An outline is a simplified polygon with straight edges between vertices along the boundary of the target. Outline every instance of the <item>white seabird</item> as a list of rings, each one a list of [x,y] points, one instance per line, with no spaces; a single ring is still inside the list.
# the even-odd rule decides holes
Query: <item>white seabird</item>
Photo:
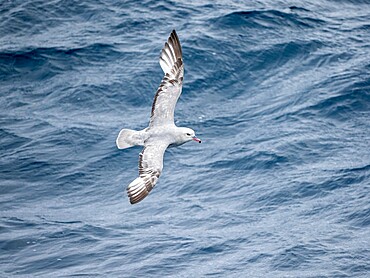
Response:
[[[195,136],[195,132],[192,129],[184,127],[177,127],[174,122],[174,112],[177,101],[182,91],[182,87],[184,71],[184,67],[180,42],[174,29],[170,36],[162,49],[160,57],[160,65],[165,74],[155,95],[152,107],[150,122],[148,127],[142,130],[138,131],[126,129],[121,130],[116,140],[116,144],[119,149],[123,149],[138,145],[144,147],[139,156],[139,176],[127,186],[127,192],[131,204],[137,203],[145,198],[154,187],[163,169],[163,159],[165,150],[169,147],[178,146],[192,140],[201,143],[201,140]]]

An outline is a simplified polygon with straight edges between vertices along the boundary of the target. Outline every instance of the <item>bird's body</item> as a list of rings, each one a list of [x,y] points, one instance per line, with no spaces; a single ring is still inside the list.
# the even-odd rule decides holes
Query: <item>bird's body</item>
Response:
[[[184,71],[184,66],[182,58],[182,49],[176,32],[173,30],[161,53],[160,59],[160,63],[165,75],[155,95],[152,107],[151,119],[148,127],[142,130],[138,131],[127,129],[122,129],[117,137],[116,142],[118,148],[123,149],[135,146],[145,146],[139,156],[139,177],[129,184],[127,190],[130,201],[133,204],[138,202],[145,198],[154,187],[163,169],[163,158],[165,150],[169,147],[173,147],[181,145],[192,140],[201,142],[196,136],[192,129],[184,127],[177,127],[174,122],[174,112],[177,101],[181,93]]]

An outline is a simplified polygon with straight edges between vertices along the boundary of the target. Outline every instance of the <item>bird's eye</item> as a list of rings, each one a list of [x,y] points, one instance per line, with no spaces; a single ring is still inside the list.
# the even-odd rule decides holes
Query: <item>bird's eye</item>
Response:
[[[190,136],[190,133],[186,133],[187,136]]]

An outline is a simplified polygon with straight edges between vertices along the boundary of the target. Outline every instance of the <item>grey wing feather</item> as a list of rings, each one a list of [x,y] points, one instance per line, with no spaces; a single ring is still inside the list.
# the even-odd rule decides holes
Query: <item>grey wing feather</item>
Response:
[[[182,87],[184,72],[184,66],[182,58],[182,49],[176,32],[173,30],[160,55],[160,64],[165,74],[154,98],[152,109],[150,124],[149,126],[164,125],[174,123],[174,112],[177,101],[182,91]]]
[[[163,161],[164,153],[168,145],[169,144],[164,143],[159,144],[154,144],[145,146],[139,156],[139,177],[129,184],[127,191],[131,204],[134,204],[144,199],[154,187],[158,180],[163,168]]]

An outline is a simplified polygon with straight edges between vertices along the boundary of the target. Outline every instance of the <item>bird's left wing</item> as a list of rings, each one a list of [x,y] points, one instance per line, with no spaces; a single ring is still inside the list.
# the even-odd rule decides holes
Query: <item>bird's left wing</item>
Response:
[[[174,112],[177,101],[182,91],[182,87],[184,72],[184,67],[180,42],[175,30],[173,30],[165,45],[162,50],[160,57],[160,64],[165,74],[154,98],[149,127],[165,125],[174,123]]]
[[[139,156],[139,177],[132,182],[128,185],[127,190],[128,196],[132,205],[144,199],[154,187],[162,171],[163,167],[163,161],[164,153],[168,146],[168,143],[157,143],[153,142],[145,146]]]

